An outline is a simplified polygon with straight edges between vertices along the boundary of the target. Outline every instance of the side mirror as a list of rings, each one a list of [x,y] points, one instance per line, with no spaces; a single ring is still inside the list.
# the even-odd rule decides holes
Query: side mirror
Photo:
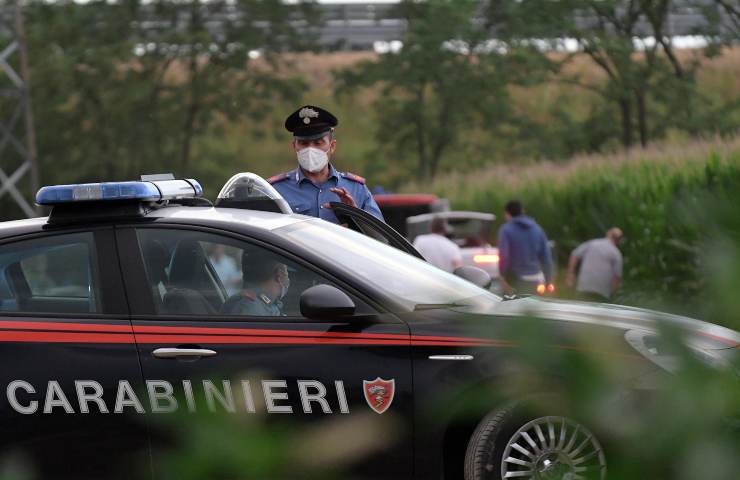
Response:
[[[489,289],[492,282],[491,276],[485,271],[477,267],[469,266],[464,266],[457,268],[454,272],[454,274],[484,289]]]
[[[309,288],[302,292],[300,296],[300,311],[303,316],[310,319],[325,320],[329,320],[352,315],[355,311],[356,306],[352,300],[343,292],[335,287],[325,284],[320,284]]]

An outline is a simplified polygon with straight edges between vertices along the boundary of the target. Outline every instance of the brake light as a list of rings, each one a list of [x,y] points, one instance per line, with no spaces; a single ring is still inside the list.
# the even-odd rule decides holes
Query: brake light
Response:
[[[548,284],[547,287],[547,292],[550,293],[554,293],[555,291],[555,285],[553,284]]]
[[[495,254],[476,254],[473,258],[474,262],[480,264],[499,263],[499,255]]]

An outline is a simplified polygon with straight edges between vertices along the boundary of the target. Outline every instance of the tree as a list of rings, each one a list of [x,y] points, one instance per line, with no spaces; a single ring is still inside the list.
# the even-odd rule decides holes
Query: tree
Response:
[[[690,118],[696,92],[693,78],[699,63],[695,57],[683,61],[675,51],[667,26],[670,14],[676,9],[676,3],[670,0],[564,0],[556,3],[546,0],[496,1],[492,0],[489,18],[501,25],[508,38],[530,39],[534,38],[575,39],[578,45],[578,54],[585,54],[606,76],[606,82],[587,82],[581,77],[561,77],[561,81],[576,84],[596,93],[617,106],[621,120],[621,141],[625,147],[634,144],[634,134],[637,129],[641,146],[646,146],[652,135],[650,102],[665,101],[666,110]],[[680,109],[672,108],[673,104],[682,105]],[[569,55],[566,60],[573,59],[576,55]],[[669,123],[677,119],[665,118]]]
[[[720,12],[723,12],[727,19],[726,27],[730,32],[729,37],[735,39],[740,38],[740,6],[738,3],[731,0],[715,0],[716,6],[719,7]]]
[[[377,85],[381,91],[374,105],[378,120],[376,135],[381,151],[396,161],[408,154],[416,158],[414,174],[423,178],[433,178],[439,171],[441,162],[446,153],[459,145],[461,132],[474,125],[495,125],[503,122],[507,115],[507,93],[504,88],[508,80],[500,63],[501,58],[491,46],[488,31],[475,20],[479,2],[472,0],[431,0],[424,2],[404,1],[399,4],[398,13],[408,24],[401,51],[388,53],[341,72],[337,76],[340,94]]]
[[[201,166],[193,161],[198,140],[220,134],[222,126],[238,120],[251,122],[253,133],[276,99],[295,97],[303,84],[285,72],[281,52],[312,47],[316,32],[308,27],[297,28],[302,18],[307,25],[316,25],[317,11],[309,5],[289,5],[278,0],[153,1],[125,0],[116,3],[98,0],[81,5],[66,0],[52,3],[35,1],[27,5],[34,96],[36,100],[40,157],[46,182],[75,182],[83,180],[133,178],[145,172],[170,171],[191,175]]]

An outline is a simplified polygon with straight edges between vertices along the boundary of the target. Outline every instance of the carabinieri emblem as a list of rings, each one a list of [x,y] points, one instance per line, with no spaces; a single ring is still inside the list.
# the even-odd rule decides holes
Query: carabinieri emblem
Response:
[[[308,107],[302,108],[299,113],[299,118],[302,118],[304,123],[306,124],[310,124],[311,118],[317,118],[319,117],[319,113],[311,108]]]
[[[372,381],[363,380],[363,387],[365,398],[368,404],[376,413],[381,414],[385,412],[390,406],[393,400],[395,392],[395,379],[385,380],[378,377]]]

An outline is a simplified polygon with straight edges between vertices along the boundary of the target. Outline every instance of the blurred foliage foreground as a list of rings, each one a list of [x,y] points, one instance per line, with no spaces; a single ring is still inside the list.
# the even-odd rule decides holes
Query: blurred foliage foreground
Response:
[[[517,413],[532,418],[566,413],[593,431],[606,452],[607,479],[683,479],[728,480],[736,478],[740,467],[740,381],[736,370],[712,370],[681,346],[675,346],[684,368],[680,375],[662,377],[656,388],[636,397],[625,394],[623,381],[631,375],[630,363],[616,360],[602,351],[603,345],[591,341],[587,351],[554,350],[539,320],[523,320],[515,334],[520,338],[518,361],[520,370],[530,372],[520,385],[491,385],[464,398],[471,412],[469,421],[475,423],[481,420],[480,412],[491,411],[506,405],[518,405]],[[223,413],[179,414],[162,420],[160,427],[177,432],[177,438],[188,439],[157,457],[155,466],[167,479],[299,479],[354,478],[343,471],[368,458],[378,459],[378,453],[396,440],[382,435],[376,414],[369,412],[348,416],[329,416],[299,428],[262,416]],[[421,413],[419,424],[433,424],[445,415],[451,404],[460,401],[440,394],[436,408]],[[530,398],[526,405],[512,401],[533,386],[548,392],[547,396]],[[446,469],[456,479],[463,479],[463,463],[458,460]],[[544,373],[554,369],[565,373],[556,380]],[[599,472],[592,472],[579,478],[600,479]],[[468,441],[466,437],[459,440],[466,446]],[[452,454],[443,461],[453,462]]]
[[[562,479],[622,479],[732,480],[740,469],[740,383],[737,356],[734,365],[715,370],[679,344],[680,333],[667,328],[664,332],[682,367],[681,373],[651,375],[637,395],[627,393],[624,379],[635,378],[634,363],[609,353],[610,344],[587,338],[580,347],[553,349],[547,325],[535,318],[522,320],[509,334],[517,338],[516,369],[524,374],[517,383],[488,385],[467,394],[463,400],[470,413],[467,419],[474,427],[486,413],[507,406],[515,406],[517,427],[530,419],[564,414],[589,428],[603,448],[606,460],[606,478],[598,470],[575,477],[542,477]],[[152,415],[153,430],[172,441],[167,448],[156,450],[153,459],[158,478],[186,480],[207,479],[340,479],[355,478],[345,472],[368,459],[382,463],[382,451],[409,433],[397,430],[397,438],[379,426],[382,419],[384,427],[394,420],[392,412],[382,418],[369,410],[349,415],[324,415],[309,422],[275,415],[250,414],[238,409],[235,414],[222,411]],[[461,401],[440,393],[435,407],[418,413],[415,429],[419,432],[445,417],[451,405]],[[18,458],[5,458],[0,476],[3,480],[35,480],[34,467]],[[444,452],[449,478],[463,479],[463,464],[460,458]],[[126,465],[125,470],[147,475],[149,465]],[[547,394],[520,401],[533,387]],[[460,446],[465,447],[470,436],[459,437]],[[555,369],[562,373],[556,378],[546,373]],[[201,406],[205,401],[199,397],[194,401]],[[438,457],[422,461],[441,462]]]

